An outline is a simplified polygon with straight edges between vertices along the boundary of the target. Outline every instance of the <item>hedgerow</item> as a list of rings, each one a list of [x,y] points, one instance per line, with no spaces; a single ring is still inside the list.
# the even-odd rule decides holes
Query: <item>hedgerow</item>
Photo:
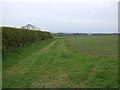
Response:
[[[41,42],[41,41],[53,38],[53,35],[49,32],[40,31],[34,30],[25,29],[19,28],[5,27],[0,27],[0,28],[2,31],[2,46],[3,50],[15,48],[17,48],[17,47],[25,45],[29,43]]]

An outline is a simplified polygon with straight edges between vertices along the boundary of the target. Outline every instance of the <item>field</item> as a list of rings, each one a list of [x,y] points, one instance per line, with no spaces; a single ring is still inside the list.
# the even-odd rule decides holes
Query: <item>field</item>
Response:
[[[117,37],[111,37],[80,37],[60,38],[43,41],[40,43],[29,44],[21,47],[3,52],[3,63],[2,61],[3,67],[3,88],[69,88],[103,88],[103,87],[107,88],[118,87],[118,41]]]

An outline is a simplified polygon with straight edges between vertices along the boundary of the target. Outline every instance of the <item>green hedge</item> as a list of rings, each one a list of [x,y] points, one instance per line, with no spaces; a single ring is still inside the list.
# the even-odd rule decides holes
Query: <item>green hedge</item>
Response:
[[[25,44],[39,42],[43,40],[45,40],[53,38],[53,36],[50,32],[46,32],[34,30],[23,29],[19,28],[5,27],[0,27],[0,30],[2,30],[2,44],[3,50],[6,49],[10,49],[25,45]]]

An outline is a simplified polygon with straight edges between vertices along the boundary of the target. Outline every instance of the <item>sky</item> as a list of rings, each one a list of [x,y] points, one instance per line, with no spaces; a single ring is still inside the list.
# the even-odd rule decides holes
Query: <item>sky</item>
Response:
[[[44,31],[48,31],[54,33],[60,32],[69,33],[109,33],[118,32],[118,0],[2,0],[0,3],[0,26],[4,26],[17,27],[25,26],[27,24],[32,24],[38,27],[42,30]]]

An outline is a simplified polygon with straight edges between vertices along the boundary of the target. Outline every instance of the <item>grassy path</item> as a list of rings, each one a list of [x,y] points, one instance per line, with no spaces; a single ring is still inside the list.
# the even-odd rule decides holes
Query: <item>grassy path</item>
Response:
[[[118,64],[117,63],[116,57],[103,57],[101,58],[100,56],[96,57],[91,56],[83,54],[78,49],[78,47],[74,47],[71,45],[72,41],[73,40],[65,39],[54,39],[56,40],[47,41],[43,43],[41,43],[40,47],[38,43],[36,46],[37,47],[32,49],[33,46],[26,47],[22,49],[17,49],[21,51],[21,53],[18,51],[16,55],[16,56],[11,56],[10,54],[4,59],[3,64],[6,64],[4,65],[3,66],[3,87],[10,88],[55,88],[60,87],[64,88],[73,87],[71,88],[78,87],[117,87],[117,74],[116,70],[117,66],[113,68],[113,66]],[[25,50],[27,55],[20,54],[23,52],[25,54]],[[16,61],[17,58],[14,57],[18,57],[19,61]],[[13,61],[8,60],[13,58]],[[8,64],[11,62],[13,64]],[[14,55],[14,51],[10,51],[13,52]],[[103,67],[100,66],[102,65]]]

